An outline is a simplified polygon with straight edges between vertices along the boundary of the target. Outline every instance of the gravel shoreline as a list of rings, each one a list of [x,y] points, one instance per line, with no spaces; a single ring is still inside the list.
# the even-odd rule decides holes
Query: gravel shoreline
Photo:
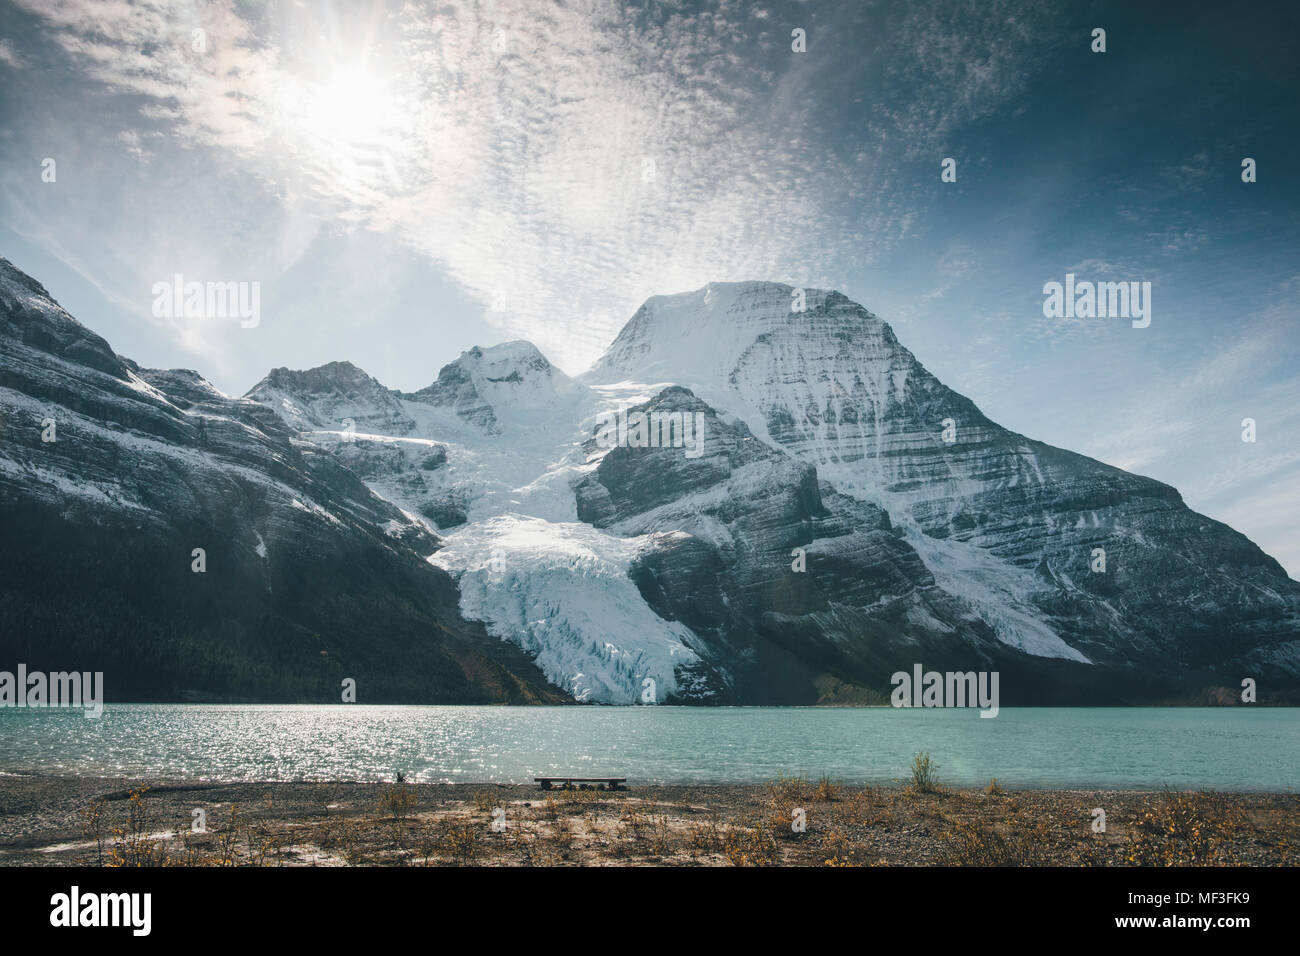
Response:
[[[1294,865],[1300,858],[1300,795],[1293,793],[1227,793],[1073,790],[943,789],[927,793],[913,786],[871,787],[783,778],[766,784],[651,786],[630,781],[627,790],[542,790],[532,785],[452,784],[218,782],[41,775],[0,775],[0,865],[1059,865]],[[1096,831],[1096,808],[1105,811],[1105,832]],[[200,810],[205,832],[194,832],[195,810]],[[804,832],[795,832],[796,810],[803,810]]]

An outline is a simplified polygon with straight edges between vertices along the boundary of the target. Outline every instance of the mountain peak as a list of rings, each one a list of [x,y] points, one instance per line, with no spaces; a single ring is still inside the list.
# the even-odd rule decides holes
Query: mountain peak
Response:
[[[441,369],[437,380],[429,386],[405,397],[421,403],[453,408],[458,416],[491,432],[499,431],[499,417],[506,412],[518,413],[554,406],[558,401],[574,392],[574,381],[552,365],[531,341],[515,340],[488,347],[475,346]]]
[[[459,368],[472,377],[486,382],[516,385],[522,385],[527,381],[568,379],[562,372],[554,368],[534,344],[525,340],[513,340],[488,347],[475,346],[464,352],[440,371],[439,380],[454,366]]]
[[[396,395],[363,370],[349,361],[334,361],[306,370],[294,370],[284,367],[275,368],[244,397],[261,402],[271,408],[289,425],[300,430],[332,431],[352,427],[363,432],[374,431],[386,434],[406,434],[415,425],[405,414]]]
[[[674,381],[694,387],[725,388],[732,374],[751,347],[774,334],[794,331],[793,345],[831,332],[836,339],[855,336],[879,339],[882,349],[901,349],[886,323],[838,291],[794,286],[783,283],[753,280],[740,282],[713,282],[690,292],[649,297],[620,332],[606,352],[583,377],[593,382],[611,382],[630,377],[649,382]]]
[[[0,255],[0,285],[16,285],[33,294],[41,296],[53,302],[53,298],[40,282],[15,266],[6,258]]]
[[[373,384],[378,385],[377,380],[349,361],[333,361],[305,370],[296,370],[285,367],[273,368],[267,375],[250,393],[266,384],[275,387],[306,387],[315,389],[333,387],[345,387],[352,388]]]

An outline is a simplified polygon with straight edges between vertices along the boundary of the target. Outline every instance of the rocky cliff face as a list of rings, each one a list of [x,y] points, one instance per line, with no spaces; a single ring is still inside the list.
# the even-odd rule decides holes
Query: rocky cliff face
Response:
[[[570,380],[526,341],[467,351],[420,392],[396,393],[345,361],[300,373],[277,368],[242,400],[223,396],[194,372],[140,370],[60,311],[34,282],[6,265],[0,276],[1,493],[6,530],[106,575],[52,610],[71,583],[66,559],[10,559],[6,604],[12,628],[71,651],[90,646],[152,664],[165,687],[207,687],[199,677],[222,672],[222,693],[265,698],[280,674],[333,666],[336,655],[386,675],[413,698],[758,703],[883,702],[896,670],[999,670],[1004,705],[1195,700],[1249,676],[1280,695],[1300,689],[1300,586],[1242,535],[1185,507],[1175,489],[1005,430],[927,372],[884,322],[837,293],[739,282],[648,300],[588,374]],[[190,573],[189,552],[206,541],[225,577]],[[58,420],[58,444],[41,445],[38,425],[48,415]],[[209,645],[249,663],[222,671]]]

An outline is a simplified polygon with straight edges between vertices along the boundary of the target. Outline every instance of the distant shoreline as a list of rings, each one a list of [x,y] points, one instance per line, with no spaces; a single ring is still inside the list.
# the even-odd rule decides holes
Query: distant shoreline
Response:
[[[103,707],[138,706],[198,707],[253,707],[302,706],[344,708],[377,707],[470,707],[488,709],[520,708],[533,709],[560,708],[605,708],[621,710],[644,709],[652,705],[655,709],[710,710],[738,709],[933,710],[979,710],[974,706],[964,708],[942,707],[896,707],[887,703],[740,704],[724,703],[661,703],[650,705],[593,701],[572,701],[513,703],[500,702],[434,703],[364,701],[350,703],[313,701],[183,700],[119,700],[103,702]],[[1131,709],[1227,709],[1300,708],[1300,697],[1294,700],[1270,699],[1253,702],[1198,700],[1130,703],[999,704],[1000,710]],[[77,705],[36,707],[0,703],[0,714],[13,710],[40,710],[73,711],[80,709]]]

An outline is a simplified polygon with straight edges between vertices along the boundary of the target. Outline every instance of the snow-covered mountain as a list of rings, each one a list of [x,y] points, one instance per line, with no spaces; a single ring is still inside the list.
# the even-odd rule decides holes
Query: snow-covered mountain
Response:
[[[138,510],[154,514],[134,534],[144,568],[195,535],[175,528],[192,509],[255,558],[296,550],[328,560],[342,547],[365,552],[375,571],[364,580],[331,563],[329,613],[280,631],[243,620],[236,639],[270,661],[301,634],[354,647],[388,633],[379,667],[427,668],[428,644],[471,648],[456,665],[475,693],[543,700],[542,677],[558,696],[601,702],[827,703],[884,701],[894,671],[999,669],[1003,704],[1217,699],[1251,676],[1273,699],[1300,689],[1300,585],[1242,535],[1185,507],[1175,489],[1005,430],[927,372],[881,320],[837,293],[766,283],[723,283],[645,302],[592,370],[572,380],[526,341],[468,350],[419,392],[395,392],[345,361],[302,372],[276,369],[242,399],[224,397],[194,373],[138,370],[60,311],[34,282],[6,265],[0,272],[0,400],[21,422],[22,441],[0,443],[5,529],[53,542],[56,529],[102,522],[122,527]],[[71,458],[41,447],[33,417],[57,406],[75,434],[103,434],[103,452]],[[191,613],[175,634],[203,633],[213,611],[181,590],[163,603]],[[390,585],[382,562],[399,561],[402,598],[393,606]],[[99,538],[81,550],[90,562],[108,545]],[[169,462],[192,455],[192,479]]]
[[[988,420],[971,401],[941,384],[898,342],[888,324],[836,292],[803,289],[805,311],[792,309],[800,290],[775,283],[715,283],[693,293],[649,299],[585,379],[589,383],[667,376],[746,421],[765,441],[818,468],[819,477],[843,495],[884,509],[943,589],[968,604],[1006,643],[1033,655],[1087,662],[1212,669],[1227,681],[1224,665],[1294,681],[1300,661],[1296,582],[1244,536],[1187,508],[1174,488],[1013,433]],[[1105,572],[1093,571],[1095,548],[1104,550]]]

